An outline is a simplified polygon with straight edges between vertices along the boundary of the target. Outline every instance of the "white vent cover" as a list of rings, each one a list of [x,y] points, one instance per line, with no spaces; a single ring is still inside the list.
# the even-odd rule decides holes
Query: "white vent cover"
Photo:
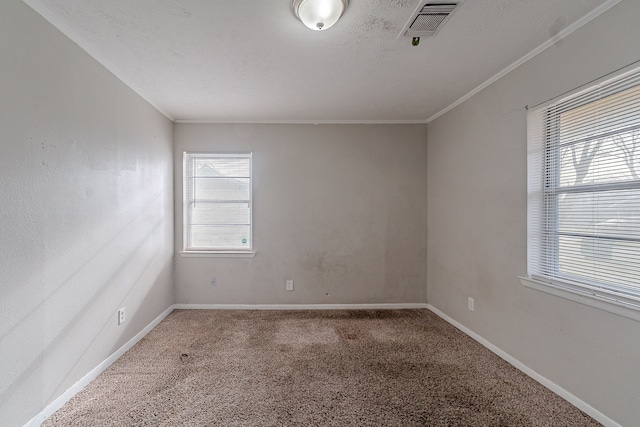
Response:
[[[454,11],[463,1],[453,2],[434,2],[431,0],[421,0],[416,9],[407,22],[398,36],[398,38],[403,36],[408,37],[426,37],[435,35],[444,24],[451,16]]]

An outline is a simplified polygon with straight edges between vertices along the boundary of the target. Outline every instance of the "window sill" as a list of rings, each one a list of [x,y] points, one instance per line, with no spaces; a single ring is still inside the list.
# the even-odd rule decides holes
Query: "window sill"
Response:
[[[209,258],[217,257],[240,258],[252,258],[256,255],[256,251],[180,251],[179,254],[182,257]]]
[[[640,321],[640,301],[630,298],[610,296],[589,291],[588,289],[580,289],[569,283],[563,284],[560,282],[549,283],[527,277],[519,277],[521,284],[527,288],[532,289],[556,296],[582,304],[599,309],[624,317],[638,321]]]

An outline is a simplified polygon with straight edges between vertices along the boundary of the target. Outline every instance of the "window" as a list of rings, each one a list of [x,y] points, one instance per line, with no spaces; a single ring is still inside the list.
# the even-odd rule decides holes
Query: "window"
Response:
[[[528,119],[529,133],[528,157],[529,189],[528,211],[529,221],[528,244],[529,248],[528,261],[529,277],[574,292],[633,308],[640,309],[640,70],[617,77],[563,99],[530,111]]]
[[[252,252],[252,154],[223,154],[189,153],[184,152],[184,179],[184,252],[218,252],[223,253]]]

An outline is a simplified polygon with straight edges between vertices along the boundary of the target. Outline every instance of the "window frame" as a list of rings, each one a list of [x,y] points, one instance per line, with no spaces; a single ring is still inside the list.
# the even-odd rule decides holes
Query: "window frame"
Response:
[[[183,185],[182,218],[182,250],[178,253],[183,257],[254,257],[256,253],[253,238],[253,152],[217,152],[195,151],[183,151],[182,176]],[[249,206],[249,246],[245,248],[237,247],[192,247],[188,246],[189,220],[189,205],[191,201],[189,197],[189,180],[193,178],[188,176],[189,168],[187,163],[196,158],[209,158],[213,159],[234,158],[249,159],[249,196],[248,200],[240,200],[222,201],[219,203],[224,203],[247,202]]]
[[[522,284],[526,287],[575,301],[640,321],[640,290],[617,286],[613,283],[599,282],[559,272],[559,236],[572,234],[558,229],[560,194],[598,194],[603,191],[616,190],[638,189],[638,182],[631,180],[601,184],[581,184],[574,186],[562,186],[559,179],[560,167],[548,167],[551,157],[558,163],[561,158],[560,130],[559,123],[552,122],[555,116],[559,121],[560,113],[587,105],[593,101],[588,99],[568,107],[562,103],[585,94],[594,94],[611,82],[616,82],[631,76],[640,76],[640,69],[636,63],[575,90],[553,99],[528,110],[528,228],[527,242],[528,252],[528,277],[520,277]],[[551,266],[553,276],[546,276],[541,266],[545,257]],[[546,229],[554,232],[542,236],[542,221],[547,224]],[[598,99],[602,99],[615,93],[611,91]],[[640,83],[635,83],[628,88],[640,87]],[[603,138],[602,134],[588,138]],[[538,146],[531,143],[536,137]],[[542,218],[531,221],[537,215]],[[579,237],[588,237],[586,232]],[[590,238],[601,237],[594,234]]]

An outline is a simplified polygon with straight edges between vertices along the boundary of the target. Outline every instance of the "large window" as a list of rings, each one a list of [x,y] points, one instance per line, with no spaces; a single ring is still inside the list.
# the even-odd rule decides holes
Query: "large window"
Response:
[[[529,117],[529,277],[573,291],[616,303],[640,308],[640,72],[635,71],[604,82],[596,86],[531,111]]]
[[[225,252],[252,251],[252,175],[251,154],[224,154],[184,153],[184,214],[184,250],[196,252]]]

